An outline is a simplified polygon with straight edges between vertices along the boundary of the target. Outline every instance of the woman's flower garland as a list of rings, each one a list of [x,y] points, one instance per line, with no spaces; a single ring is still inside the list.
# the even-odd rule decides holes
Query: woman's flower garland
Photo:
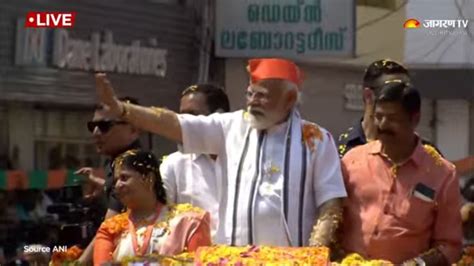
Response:
[[[68,248],[66,252],[53,252],[51,259],[50,266],[74,265],[79,265],[79,264],[75,262],[82,255],[83,251],[82,249],[81,249],[77,246],[73,246],[69,248]]]

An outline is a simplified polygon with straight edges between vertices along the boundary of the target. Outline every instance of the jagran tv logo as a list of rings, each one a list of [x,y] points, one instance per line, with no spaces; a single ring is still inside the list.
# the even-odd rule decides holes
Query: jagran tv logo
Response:
[[[403,26],[404,28],[409,29],[426,28],[455,29],[466,29],[468,25],[469,21],[470,20],[464,19],[459,20],[449,19],[442,20],[436,19],[424,20],[422,24],[419,20],[412,18],[406,20]]]

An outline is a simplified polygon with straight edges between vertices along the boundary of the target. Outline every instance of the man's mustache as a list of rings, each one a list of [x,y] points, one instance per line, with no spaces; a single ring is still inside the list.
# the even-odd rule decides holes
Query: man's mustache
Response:
[[[394,136],[395,134],[396,133],[390,130],[386,130],[378,129],[377,130],[378,135],[387,135]]]
[[[265,112],[261,109],[256,107],[249,107],[248,110],[249,113],[255,116],[265,116]]]

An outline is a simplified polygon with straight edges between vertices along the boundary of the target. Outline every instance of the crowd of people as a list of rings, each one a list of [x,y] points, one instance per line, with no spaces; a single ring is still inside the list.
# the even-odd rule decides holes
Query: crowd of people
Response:
[[[303,90],[302,72],[295,63],[283,58],[251,59],[247,67],[250,82],[246,92],[247,109],[230,112],[229,99],[222,88],[208,84],[191,85],[182,92],[179,113],[160,107],[142,107],[133,98],[119,98],[105,74],[96,74],[96,87],[100,102],[87,126],[94,138],[98,152],[109,158],[105,166],[105,178],[99,177],[92,168],[81,168],[76,173],[85,176],[88,187],[85,196],[93,198],[106,195],[107,209],[93,240],[86,246],[77,262],[96,265],[129,257],[154,253],[173,255],[215,243],[236,246],[251,245],[296,246],[326,246],[331,248],[331,257],[336,260],[349,253],[357,253],[368,259],[384,259],[399,265],[451,265],[459,260],[464,241],[473,234],[474,210],[468,189],[460,190],[459,176],[474,172],[474,156],[453,163],[445,159],[440,150],[416,132],[421,114],[421,95],[411,82],[409,71],[399,63],[389,60],[378,60],[368,67],[363,78],[365,111],[363,118],[335,140],[330,132],[317,124],[303,119],[299,111]],[[177,143],[179,150],[160,161],[152,153],[141,147],[139,139],[143,131],[158,134]]]

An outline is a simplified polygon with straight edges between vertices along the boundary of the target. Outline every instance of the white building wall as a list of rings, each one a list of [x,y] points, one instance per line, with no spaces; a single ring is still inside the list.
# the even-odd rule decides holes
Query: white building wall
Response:
[[[469,154],[469,145],[470,127],[469,123],[470,119],[469,115],[470,111],[469,101],[464,100],[439,100],[436,105],[437,117],[436,129],[437,135],[436,142],[445,157],[450,160],[456,160],[464,158]]]
[[[464,19],[470,20],[468,28],[430,29],[421,27],[416,29],[406,29],[404,61],[412,65],[421,65],[429,67],[445,68],[454,67],[468,67],[474,65],[474,1],[448,0],[415,0],[408,2],[406,9],[408,18],[414,18],[423,23],[424,20],[437,19],[459,20]]]

